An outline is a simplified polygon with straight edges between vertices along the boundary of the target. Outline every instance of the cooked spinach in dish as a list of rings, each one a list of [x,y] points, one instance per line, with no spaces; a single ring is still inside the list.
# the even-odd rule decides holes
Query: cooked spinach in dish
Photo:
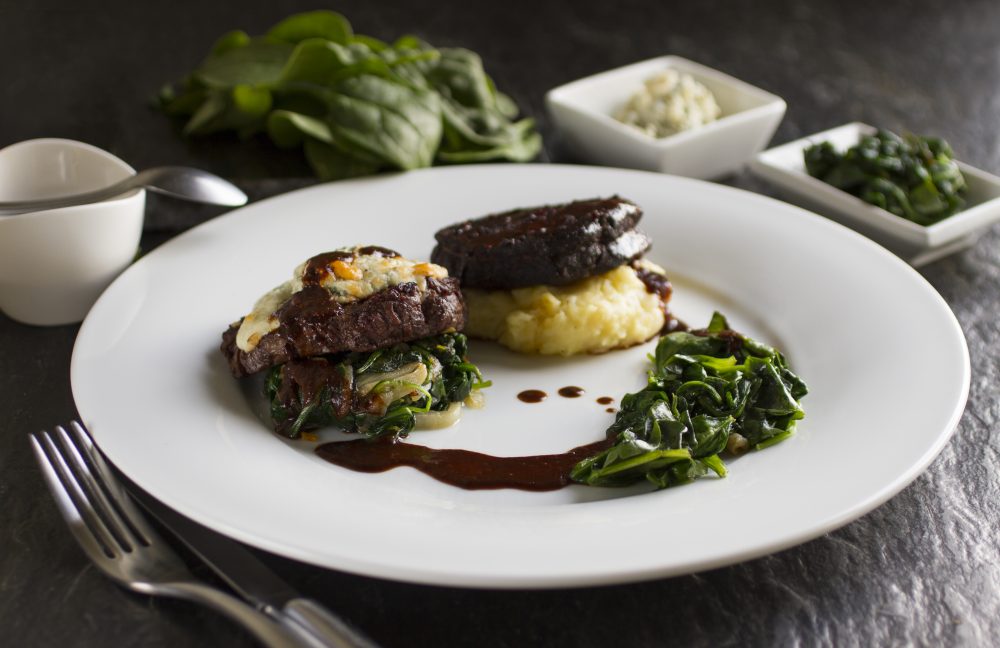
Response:
[[[365,353],[350,353],[293,360],[270,369],[265,382],[265,394],[270,404],[270,413],[277,432],[291,438],[298,438],[303,431],[328,426],[336,426],[369,438],[385,435],[406,436],[415,426],[438,427],[450,424],[457,416],[459,407],[475,392],[491,384],[482,378],[479,368],[467,361],[467,338],[459,333],[447,333]]]
[[[869,203],[921,225],[931,225],[961,210],[965,204],[966,183],[949,146],[943,139],[909,134],[902,137],[887,130],[879,130],[875,135],[863,135],[858,144],[841,154],[828,141],[804,149],[805,166],[809,174],[831,185],[854,195]]]
[[[790,370],[781,352],[730,329],[725,317],[715,312],[707,329],[663,335],[656,348],[646,388],[625,396],[607,436],[616,438],[613,445],[599,454],[578,463],[571,472],[572,480],[594,486],[623,486],[646,480],[663,489],[685,483],[711,473],[726,476],[722,454],[737,455],[747,450],[766,448],[790,437],[804,413],[799,401],[808,392],[805,383]]]
[[[193,136],[225,131],[234,132],[244,139],[265,132],[279,148],[302,148],[316,175],[325,180],[355,177],[389,169],[407,170],[436,164],[504,160],[521,162],[533,159],[540,152],[541,140],[531,119],[515,120],[519,109],[510,98],[497,91],[476,53],[462,48],[436,48],[410,35],[389,43],[355,33],[346,18],[332,11],[313,11],[290,16],[259,37],[238,30],[222,35],[200,66],[179,83],[162,89],[159,104],[167,114],[185,118],[184,134]]]

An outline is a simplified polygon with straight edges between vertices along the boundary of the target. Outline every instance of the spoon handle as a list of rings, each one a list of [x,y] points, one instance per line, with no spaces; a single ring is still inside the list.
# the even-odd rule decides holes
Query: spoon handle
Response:
[[[101,189],[59,197],[43,199],[22,201],[0,201],[0,215],[12,215],[29,212],[47,210],[77,205],[103,201],[134,189],[133,176]]]

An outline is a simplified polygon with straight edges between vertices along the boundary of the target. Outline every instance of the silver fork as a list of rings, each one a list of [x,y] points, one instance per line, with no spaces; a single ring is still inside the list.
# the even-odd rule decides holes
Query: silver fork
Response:
[[[177,553],[158,536],[135,506],[79,424],[73,421],[70,432],[58,425],[52,434],[44,431],[30,436],[33,448],[47,483],[67,524],[86,554],[108,576],[128,588],[147,595],[159,595],[190,600],[215,609],[244,627],[266,646],[277,648],[296,647],[303,644],[262,613],[226,592],[197,580]]]

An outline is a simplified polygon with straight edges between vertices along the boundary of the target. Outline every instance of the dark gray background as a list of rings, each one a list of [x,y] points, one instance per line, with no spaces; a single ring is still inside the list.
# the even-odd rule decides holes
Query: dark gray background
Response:
[[[951,442],[927,472],[890,502],[836,532],[777,555],[692,576],[605,588],[518,592],[465,590],[401,584],[326,571],[262,553],[262,557],[303,592],[322,600],[386,646],[821,645],[991,645],[1000,634],[999,490],[1000,444],[993,432],[1000,414],[1000,328],[995,321],[1000,302],[1000,230],[993,228],[974,247],[920,270],[953,308],[968,338],[973,370],[969,406]],[[452,1],[432,3],[344,2],[332,7],[347,15],[357,31],[386,39],[413,32],[436,45],[460,45],[479,51],[499,86],[536,119],[547,142],[543,160],[568,162],[542,105],[545,90],[581,76],[661,54],[678,54],[722,70],[786,98],[788,110],[774,143],[854,120],[945,136],[965,162],[1000,173],[1000,5],[994,2],[757,2],[502,2],[481,4]],[[310,183],[302,161],[254,141],[242,146],[225,137],[194,143],[180,139],[175,125],[147,106],[160,85],[190,71],[218,35],[237,26],[257,34],[292,11],[316,8],[314,3],[222,2],[4,2],[0,2],[0,146],[33,137],[58,136],[84,140],[118,154],[138,168],[173,163],[201,166],[234,179],[256,198]],[[75,417],[67,370],[77,327],[30,328],[0,315],[0,641],[9,646],[244,646],[253,642],[225,620],[185,603],[144,598],[117,588],[88,563],[59,518],[30,455],[26,434]],[[151,199],[143,245],[148,249],[217,212]],[[737,186],[770,193],[744,174],[727,180]],[[624,537],[607,552],[630,551],[643,539]]]

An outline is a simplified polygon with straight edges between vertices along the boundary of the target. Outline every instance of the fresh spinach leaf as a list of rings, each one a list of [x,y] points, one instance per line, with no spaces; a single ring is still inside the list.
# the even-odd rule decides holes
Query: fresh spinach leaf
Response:
[[[438,155],[439,161],[451,163],[476,162],[497,159],[506,159],[512,161],[526,161],[534,158],[541,149],[541,137],[533,132],[534,122],[529,119],[511,123],[511,102],[509,98],[498,94],[492,81],[486,74],[479,56],[469,50],[458,48],[440,49],[441,55],[436,64],[425,72],[427,79],[442,97],[445,123],[445,137]]]
[[[245,45],[224,49],[222,53],[209,56],[193,74],[195,79],[208,88],[229,89],[238,85],[267,86],[277,83],[288,60],[294,50],[294,46],[288,43],[276,42],[258,38],[249,40]]]
[[[220,37],[214,44],[211,50],[211,56],[215,57],[223,55],[231,50],[246,46],[250,43],[250,37],[245,31],[239,30],[235,30],[227,33]]]
[[[244,137],[265,131],[279,148],[301,147],[314,170],[322,179],[338,179],[390,169],[413,169],[437,163],[461,163],[497,160],[526,161],[536,157],[542,144],[531,119],[515,120],[518,110],[512,99],[498,92],[476,53],[461,48],[436,49],[414,36],[404,36],[390,44],[368,36],[355,34],[348,20],[336,12],[316,11],[289,16],[258,38],[237,30],[219,37],[204,62],[186,79],[161,91],[160,104],[166,114],[188,118],[183,133],[193,136],[231,130]]]
[[[269,113],[267,124],[267,132],[276,145],[282,148],[292,148],[302,145],[309,138],[318,142],[328,144],[333,144],[333,136],[329,125],[321,119],[308,115],[288,110],[280,109]]]
[[[363,159],[358,156],[344,151],[335,146],[316,139],[305,139],[304,150],[307,160],[317,176],[322,180],[334,180],[365,176],[377,172],[385,165]]]
[[[264,127],[266,117],[272,105],[272,95],[267,89],[246,85],[238,85],[226,90],[205,90],[206,99],[197,109],[185,127],[185,133],[202,135],[225,130],[236,130],[242,137],[246,137],[260,130]]]
[[[441,139],[440,105],[437,95],[431,92],[400,83],[390,78],[364,73],[344,79],[338,83],[329,105],[328,121],[335,138],[384,160],[388,166],[406,170],[430,166]]]
[[[293,51],[281,73],[280,82],[286,86],[293,86],[297,84],[310,84],[321,87],[330,86],[346,76],[362,73],[365,70],[351,67],[377,58],[374,52],[366,46],[358,44],[344,45],[323,39],[315,38],[300,43]]]
[[[293,15],[283,20],[270,29],[267,33],[268,39],[294,44],[310,39],[317,38],[345,45],[350,41],[353,35],[352,27],[347,19],[342,15],[333,11],[317,10]]]

